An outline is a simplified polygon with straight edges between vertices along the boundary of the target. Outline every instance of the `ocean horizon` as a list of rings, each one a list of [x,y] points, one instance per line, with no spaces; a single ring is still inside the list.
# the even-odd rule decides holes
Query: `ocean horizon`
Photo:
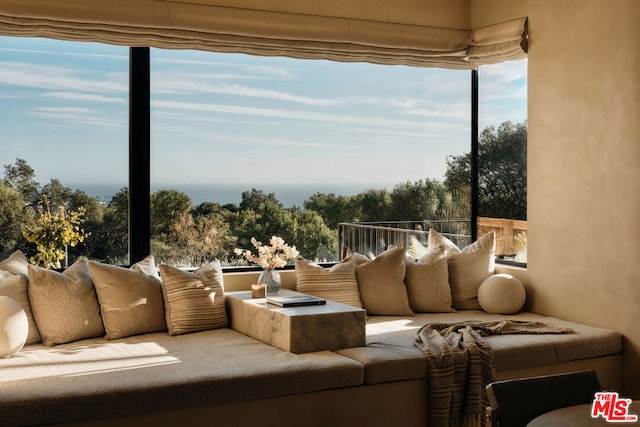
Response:
[[[214,202],[222,205],[229,204],[239,205],[242,200],[242,193],[253,189],[260,190],[267,194],[274,193],[277,200],[286,208],[296,207],[303,207],[303,203],[313,195],[317,193],[333,194],[345,196],[355,195],[370,189],[385,189],[385,185],[347,184],[267,184],[263,185],[241,184],[151,184],[151,192],[166,189],[171,189],[181,191],[189,196],[194,206],[198,205],[204,202]],[[72,183],[64,186],[83,191],[90,196],[94,197],[103,202],[107,202],[126,185],[105,183]]]

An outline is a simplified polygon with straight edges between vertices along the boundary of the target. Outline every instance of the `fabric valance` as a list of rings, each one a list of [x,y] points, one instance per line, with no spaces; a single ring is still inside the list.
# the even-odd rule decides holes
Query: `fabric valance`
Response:
[[[110,44],[178,49],[190,49],[312,59],[325,59],[349,62],[365,62],[463,69],[472,69],[481,65],[526,57],[527,26],[525,18],[475,29],[456,29],[330,16],[214,5],[209,2],[194,2],[159,0],[112,0],[101,2],[86,0],[0,0],[0,35],[52,38],[66,40],[102,42]]]

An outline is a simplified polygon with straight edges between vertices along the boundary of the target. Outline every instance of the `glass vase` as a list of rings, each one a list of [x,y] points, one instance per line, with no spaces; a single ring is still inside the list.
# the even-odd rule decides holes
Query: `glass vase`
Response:
[[[277,270],[273,269],[266,269],[261,272],[258,279],[258,283],[265,285],[265,297],[273,296],[278,294],[281,288],[281,279],[280,274]]]

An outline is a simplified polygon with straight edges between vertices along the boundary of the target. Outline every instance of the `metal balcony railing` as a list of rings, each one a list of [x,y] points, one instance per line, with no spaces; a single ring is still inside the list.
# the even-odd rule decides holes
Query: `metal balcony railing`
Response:
[[[448,238],[460,248],[464,247],[472,243],[471,234],[471,220],[455,220],[415,221],[399,221],[355,223],[338,223],[338,231],[339,257],[342,261],[349,253],[356,252],[374,258],[392,245],[406,244],[409,256],[413,248],[419,247],[418,243],[424,247],[428,246],[428,231],[432,228]],[[496,218],[478,217],[478,236],[482,236],[493,230],[496,234],[496,256],[502,262],[514,262],[522,265],[526,264],[527,230],[527,222],[522,220],[516,220]]]
[[[352,252],[361,253],[372,258],[378,255],[392,245],[405,244],[410,252],[416,241],[427,248],[429,229],[433,228],[451,240],[459,247],[464,247],[471,243],[471,224],[469,220],[438,220],[436,221],[401,221],[354,223],[338,223],[338,232],[339,256],[341,260]]]

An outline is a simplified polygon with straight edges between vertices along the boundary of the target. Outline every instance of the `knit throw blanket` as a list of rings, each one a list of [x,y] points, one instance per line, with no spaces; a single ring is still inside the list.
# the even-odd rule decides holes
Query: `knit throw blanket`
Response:
[[[573,333],[571,329],[558,327],[548,323],[531,321],[504,320],[487,322],[469,321],[454,323],[431,323],[424,326],[419,330],[414,340],[415,346],[425,353],[428,361],[430,396],[430,427],[468,426],[481,427],[485,408],[489,405],[485,388],[490,382],[495,381],[495,368],[492,349],[482,337],[490,335],[517,334],[544,334]]]

